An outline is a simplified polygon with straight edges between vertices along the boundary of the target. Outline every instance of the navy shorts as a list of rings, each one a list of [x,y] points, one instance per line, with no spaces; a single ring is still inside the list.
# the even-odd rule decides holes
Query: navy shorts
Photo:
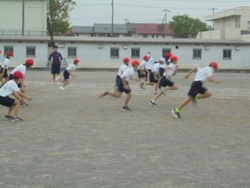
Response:
[[[167,86],[171,87],[175,84],[170,80],[168,80],[167,81],[166,76],[162,76],[159,83],[159,88],[161,88],[161,86],[166,87]]]
[[[3,78],[8,78],[8,76],[7,69],[5,69],[3,76]],[[3,69],[4,68],[0,68],[0,75],[2,73]]]
[[[124,93],[128,94],[132,91],[130,89],[128,90],[123,87],[122,79],[120,77],[120,81],[118,82],[120,82],[118,88],[120,92],[124,92]],[[126,81],[126,82],[128,86],[128,81]]]
[[[64,80],[70,79],[69,78],[69,74],[67,70],[64,70],[63,77],[64,75]]]
[[[161,77],[163,76],[165,69],[161,67],[159,69],[159,73]]]
[[[202,86],[203,82],[199,81],[194,81],[192,84],[190,89],[188,93],[188,96],[190,96],[194,98],[198,93],[203,94],[207,91],[207,89],[203,87]]]
[[[8,79],[11,80],[13,80],[13,76],[14,75],[10,74]],[[21,86],[21,83],[17,83],[18,88],[21,88],[22,84]]]
[[[10,96],[4,97],[0,96],[0,104],[4,106],[6,106],[10,108],[12,106],[13,106],[15,99],[8,97]]]
[[[115,82],[115,86],[117,86],[118,87],[120,83],[121,79],[119,75],[117,75],[116,78]]]
[[[51,70],[51,74],[60,74],[60,65],[53,65],[52,63]]]
[[[158,81],[158,79],[155,80],[154,77],[153,71],[152,73],[151,71],[149,79],[151,83],[152,82],[157,83]]]
[[[147,75],[145,75],[145,71],[143,70],[139,70],[137,71],[138,73],[138,78],[143,78]]]

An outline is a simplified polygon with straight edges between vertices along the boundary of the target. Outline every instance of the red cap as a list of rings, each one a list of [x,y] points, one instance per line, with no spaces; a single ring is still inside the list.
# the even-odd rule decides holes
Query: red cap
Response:
[[[13,77],[16,79],[21,78],[25,78],[25,77],[22,73],[21,71],[16,71],[13,73]]]
[[[12,52],[7,52],[6,54],[6,58],[7,57],[13,56]]]
[[[127,63],[131,60],[127,57],[125,57],[124,59],[123,57],[123,62],[126,63]]]
[[[144,55],[143,58],[144,60],[148,60],[149,58],[149,56],[148,55]]]
[[[25,63],[27,66],[32,66],[34,62],[34,60],[30,58],[26,60]]]
[[[79,63],[80,61],[77,57],[75,60],[74,58],[74,63]]]
[[[174,55],[171,55],[170,58],[171,61],[177,61],[178,59],[178,57]]]
[[[1,49],[0,51],[0,55],[2,53]]]
[[[167,52],[165,56],[168,58],[172,56],[172,54],[168,52]]]
[[[131,66],[135,66],[140,64],[140,61],[138,60],[133,60],[131,64],[133,65]]]
[[[213,66],[215,69],[216,71],[218,68],[218,63],[216,62],[210,62],[209,66]]]

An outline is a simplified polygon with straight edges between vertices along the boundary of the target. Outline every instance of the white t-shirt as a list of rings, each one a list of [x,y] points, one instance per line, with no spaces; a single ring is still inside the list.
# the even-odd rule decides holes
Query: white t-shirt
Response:
[[[121,76],[121,73],[125,71],[128,67],[128,65],[124,64],[119,67],[117,75]]]
[[[194,79],[194,81],[199,81],[203,82],[206,81],[207,78],[212,76],[213,75],[213,71],[212,67],[208,66],[207,66],[203,68],[201,68],[199,67]]]
[[[76,70],[77,66],[75,64],[70,64],[66,69],[66,70],[72,71]]]
[[[146,69],[147,69],[151,70],[153,66],[154,62],[153,58],[150,56],[150,57],[146,63]]]
[[[155,63],[153,66],[151,71],[154,72],[158,73],[159,71],[160,65],[162,64],[158,63]]]
[[[4,97],[9,96],[14,92],[19,92],[20,90],[17,85],[17,83],[13,80],[11,80],[9,81],[0,88],[0,96]]]
[[[5,65],[6,66],[6,70],[7,70],[10,64],[10,61],[7,57],[4,62],[3,62],[1,66],[3,69]]]
[[[160,68],[161,68],[165,69],[167,65],[166,63],[162,63],[164,64],[160,64]]]
[[[135,72],[133,67],[128,67],[130,68],[127,68],[121,76],[121,78],[126,77],[126,81],[127,81],[131,80]]]
[[[165,67],[168,67],[168,71],[167,72],[168,76],[172,76],[174,74],[176,67],[176,65],[172,63],[171,63]],[[166,76],[166,72],[165,71],[163,75]]]
[[[17,71],[23,72],[22,73],[24,76],[26,72],[26,66],[24,64],[20,64],[22,65],[19,65],[12,70],[11,73],[12,74]]]
[[[144,60],[140,62],[139,70],[140,68],[140,70],[144,70],[146,67],[146,61]]]

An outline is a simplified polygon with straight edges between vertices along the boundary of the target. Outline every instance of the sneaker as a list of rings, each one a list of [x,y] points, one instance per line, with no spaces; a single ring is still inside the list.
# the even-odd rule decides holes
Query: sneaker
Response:
[[[12,118],[11,121],[14,122],[22,121],[24,120],[18,117],[14,118]]]
[[[149,104],[151,104],[153,106],[157,106],[157,104],[151,100],[150,99]]]
[[[26,103],[23,103],[23,104],[19,106],[24,107],[30,106]]]
[[[122,109],[124,111],[131,111],[131,109],[127,106],[123,106]]]
[[[177,109],[175,109],[171,111],[174,116],[176,119],[181,118],[180,116],[180,112],[177,112]]]
[[[165,87],[161,87],[162,94],[165,95],[167,94],[167,91]]]
[[[55,85],[55,82],[52,82],[51,85]]]
[[[107,92],[109,91],[107,91],[99,93],[99,98],[101,98],[109,93]]]
[[[157,95],[157,94],[156,90],[154,93],[153,91],[153,95]]]
[[[144,83],[143,81],[140,85],[141,90],[142,89],[146,89],[144,87]]]
[[[64,91],[65,89],[65,88],[61,86],[60,88],[59,86],[59,89]]]
[[[13,118],[13,116],[9,115],[5,115],[5,119],[8,120],[12,120]]]
[[[193,105],[195,105],[196,107],[198,98],[197,96],[192,98]]]

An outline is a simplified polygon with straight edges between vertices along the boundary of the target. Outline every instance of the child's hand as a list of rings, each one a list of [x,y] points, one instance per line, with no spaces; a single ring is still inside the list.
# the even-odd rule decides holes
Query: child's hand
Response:
[[[32,101],[33,98],[31,97],[27,97],[27,100]]]

